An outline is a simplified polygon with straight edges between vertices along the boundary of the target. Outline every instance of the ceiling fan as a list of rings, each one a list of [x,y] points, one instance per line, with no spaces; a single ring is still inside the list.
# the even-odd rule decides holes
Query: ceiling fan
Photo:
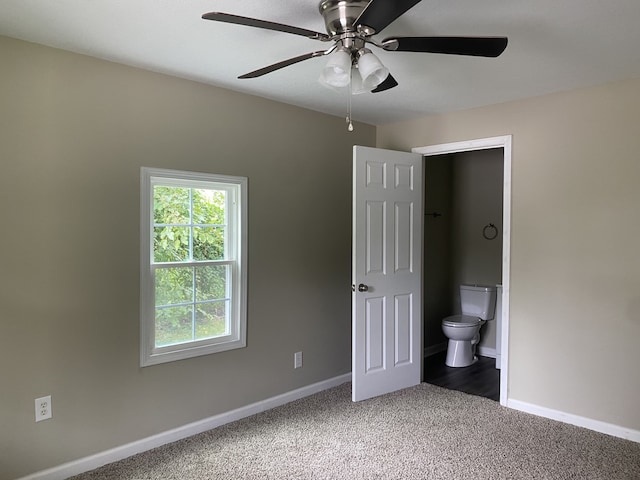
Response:
[[[415,37],[403,36],[386,38],[379,42],[372,38],[422,0],[322,0],[319,5],[327,33],[323,33],[273,22],[217,12],[204,13],[202,19],[267,29],[297,35],[324,42],[333,42],[328,49],[312,52],[288,59],[242,75],[238,79],[255,78],[308,59],[330,55],[330,59],[321,76],[321,82],[332,87],[341,87],[350,85],[353,93],[368,91],[376,93],[395,87],[399,84],[367,46],[372,45],[387,51],[420,52],[489,57],[498,57],[507,47],[507,37]]]

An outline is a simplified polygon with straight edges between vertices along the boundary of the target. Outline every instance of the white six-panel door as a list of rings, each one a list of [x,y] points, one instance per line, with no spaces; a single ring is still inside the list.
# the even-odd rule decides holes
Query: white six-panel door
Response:
[[[422,155],[355,146],[354,151],[353,195],[352,288],[352,399],[357,401],[415,385],[421,382],[422,356],[422,303],[421,299],[423,204]]]

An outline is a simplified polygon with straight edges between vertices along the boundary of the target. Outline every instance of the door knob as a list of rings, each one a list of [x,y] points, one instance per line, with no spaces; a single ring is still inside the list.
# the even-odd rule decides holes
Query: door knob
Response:
[[[367,292],[369,289],[370,288],[366,285],[361,283],[360,285],[359,283],[358,290],[360,292]]]

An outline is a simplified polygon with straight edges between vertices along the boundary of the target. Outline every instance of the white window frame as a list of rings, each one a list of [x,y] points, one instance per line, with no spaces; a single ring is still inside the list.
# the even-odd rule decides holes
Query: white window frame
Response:
[[[204,355],[239,348],[246,347],[246,319],[247,277],[246,273],[247,239],[247,177],[242,177],[142,167],[141,172],[141,241],[140,330],[141,334],[140,363],[142,367]],[[224,189],[228,194],[227,216],[228,246],[224,259],[217,263],[231,266],[231,281],[229,286],[230,310],[230,331],[228,335],[159,347],[155,347],[155,271],[157,267],[153,258],[153,189],[155,185],[211,189]]]

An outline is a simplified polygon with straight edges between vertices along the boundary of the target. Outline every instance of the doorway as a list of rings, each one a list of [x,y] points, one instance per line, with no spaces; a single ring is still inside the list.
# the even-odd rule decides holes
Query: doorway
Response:
[[[501,251],[501,271],[502,297],[498,300],[502,302],[502,313],[493,323],[492,327],[496,338],[495,343],[489,342],[489,346],[483,347],[489,351],[493,348],[498,354],[500,403],[506,406],[508,395],[508,338],[509,316],[509,272],[510,250],[510,212],[511,200],[510,196],[511,166],[511,136],[502,136],[470,141],[414,148],[412,152],[421,154],[426,157],[458,154],[464,152],[473,152],[499,148],[502,153],[502,208],[501,231],[495,240],[502,240]],[[431,212],[428,205],[425,214],[425,221],[435,214],[442,213],[435,211]],[[425,325],[424,329],[428,336],[430,327]],[[489,359],[485,359],[484,366],[486,366]],[[425,299],[425,307],[429,300]],[[432,217],[437,220],[437,216]],[[492,222],[488,221],[487,225]]]

